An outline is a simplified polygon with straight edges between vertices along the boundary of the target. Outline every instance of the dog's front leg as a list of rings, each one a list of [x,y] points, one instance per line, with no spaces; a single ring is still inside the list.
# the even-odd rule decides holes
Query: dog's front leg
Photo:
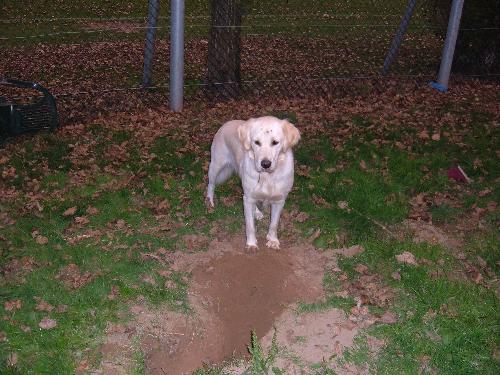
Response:
[[[244,211],[246,231],[246,246],[247,250],[255,250],[258,248],[257,241],[255,233],[255,225],[254,218],[256,207],[256,202],[255,200],[244,195],[243,197],[244,207]]]
[[[279,249],[280,247],[280,243],[278,239],[277,234],[278,226],[281,213],[284,206],[285,202],[284,200],[271,204],[271,220],[269,229],[268,233],[266,237],[268,241],[267,240],[266,246],[270,248]]]

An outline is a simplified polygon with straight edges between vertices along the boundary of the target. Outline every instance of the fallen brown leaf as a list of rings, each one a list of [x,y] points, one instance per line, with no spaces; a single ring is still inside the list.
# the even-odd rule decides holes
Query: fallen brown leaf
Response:
[[[31,332],[31,327],[25,325],[21,325],[20,327],[22,331],[26,333]]]
[[[384,312],[384,313],[379,319],[379,321],[385,324],[393,324],[397,322],[397,315],[394,313],[388,310]]]
[[[354,268],[358,273],[363,274],[367,273],[368,269],[369,268],[365,265],[360,263],[358,263]]]
[[[392,279],[399,281],[401,280],[401,276],[399,272],[400,271],[396,271],[392,273],[391,276]]]
[[[69,208],[63,212],[63,216],[67,217],[68,216],[72,216],[76,213],[77,209],[77,208],[78,207],[74,206]]]
[[[411,252],[406,251],[402,253],[395,256],[398,262],[401,263],[412,265],[418,265],[417,261],[415,257]]]
[[[110,300],[115,300],[118,295],[119,297],[119,287],[117,285],[113,285],[111,288],[111,290],[107,297],[109,301]]]
[[[337,203],[338,207],[343,210],[347,210],[345,211],[350,212],[350,208],[348,206],[348,202],[346,201],[340,201],[338,202]]]
[[[47,302],[43,300],[39,299],[37,304],[35,308],[35,310],[39,311],[43,311],[50,312],[55,308]]]
[[[60,313],[64,313],[68,310],[68,306],[69,305],[61,304],[56,307],[55,312]]]
[[[20,309],[22,306],[22,301],[18,299],[14,300],[12,300],[4,302],[4,309],[7,311],[14,311]]]
[[[343,256],[349,258],[351,258],[363,252],[364,252],[364,250],[363,246],[359,245],[353,245],[352,247],[346,248],[334,249],[335,253]]]
[[[45,317],[40,321],[39,326],[40,328],[45,329],[51,329],[56,327],[57,325],[57,321],[53,319],[46,317]]]
[[[64,283],[67,287],[72,289],[76,289],[88,283],[93,279],[93,275],[89,272],[81,272],[79,268],[76,264],[71,263],[64,267],[60,268],[58,274],[56,275],[56,279]]]
[[[13,352],[8,355],[6,359],[6,363],[7,367],[16,367],[18,363],[18,357],[17,353]]]
[[[432,331],[428,331],[427,330],[426,335],[431,341],[436,342],[440,342],[442,341],[442,337],[436,333]]]
[[[78,216],[74,218],[75,223],[79,226],[83,226],[87,225],[90,221],[89,220],[86,216]]]
[[[172,272],[169,270],[161,269],[156,272],[161,276],[166,278],[171,276]]]
[[[424,139],[429,139],[430,137],[429,138],[429,133],[425,130],[424,130],[417,134],[418,138],[422,139],[426,140]]]
[[[88,206],[86,210],[86,212],[89,216],[96,215],[100,213],[100,211],[99,209],[92,206]]]
[[[305,212],[300,212],[294,217],[296,222],[302,223],[308,220],[309,219],[309,215]]]
[[[49,242],[47,237],[40,235],[39,235],[35,238],[35,242],[40,245],[44,245],[48,243]]]
[[[140,279],[144,282],[151,285],[156,285],[156,281],[154,277],[148,274],[146,274]]]
[[[318,229],[315,229],[313,233],[309,236],[308,240],[309,242],[313,242],[315,240],[319,237],[321,233],[321,229],[320,228],[316,228]]]

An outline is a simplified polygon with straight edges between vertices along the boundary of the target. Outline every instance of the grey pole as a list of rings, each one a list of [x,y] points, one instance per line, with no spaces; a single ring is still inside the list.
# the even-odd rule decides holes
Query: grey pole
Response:
[[[385,59],[383,67],[381,71],[381,75],[387,75],[388,71],[394,60],[398,50],[399,49],[413,14],[414,10],[417,0],[409,0],[409,2],[405,14],[393,39],[388,52]]]
[[[159,0],[149,0],[148,15],[146,38],[145,44],[144,61],[144,65],[142,85],[144,88],[151,86],[152,82],[152,68],[155,48],[154,43],[156,31],[159,9]]]
[[[464,0],[453,0],[451,8],[445,43],[443,49],[441,62],[437,82],[430,82],[432,87],[442,92],[446,92],[448,88],[448,85],[456,42],[459,30]]]
[[[170,49],[170,109],[176,112],[182,111],[183,103],[184,57],[184,15],[185,5],[184,0],[171,0],[171,26]]]

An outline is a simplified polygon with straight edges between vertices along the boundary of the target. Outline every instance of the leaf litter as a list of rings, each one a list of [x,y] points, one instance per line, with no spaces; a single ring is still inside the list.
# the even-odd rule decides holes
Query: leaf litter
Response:
[[[72,289],[77,289],[89,283],[96,275],[88,271],[81,271],[78,265],[71,263],[66,266],[60,268],[55,278],[63,283],[67,288]]]

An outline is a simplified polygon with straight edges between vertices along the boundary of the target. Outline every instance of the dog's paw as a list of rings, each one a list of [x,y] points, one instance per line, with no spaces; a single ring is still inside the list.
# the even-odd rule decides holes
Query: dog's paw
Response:
[[[255,244],[246,244],[245,249],[246,252],[249,253],[256,253],[258,250],[258,246]]]
[[[268,248],[277,249],[277,250],[280,249],[280,244],[279,240],[275,239],[271,239],[267,241],[266,245]]]
[[[214,211],[214,203],[213,198],[206,197],[205,200],[205,205],[208,213],[213,213]]]

